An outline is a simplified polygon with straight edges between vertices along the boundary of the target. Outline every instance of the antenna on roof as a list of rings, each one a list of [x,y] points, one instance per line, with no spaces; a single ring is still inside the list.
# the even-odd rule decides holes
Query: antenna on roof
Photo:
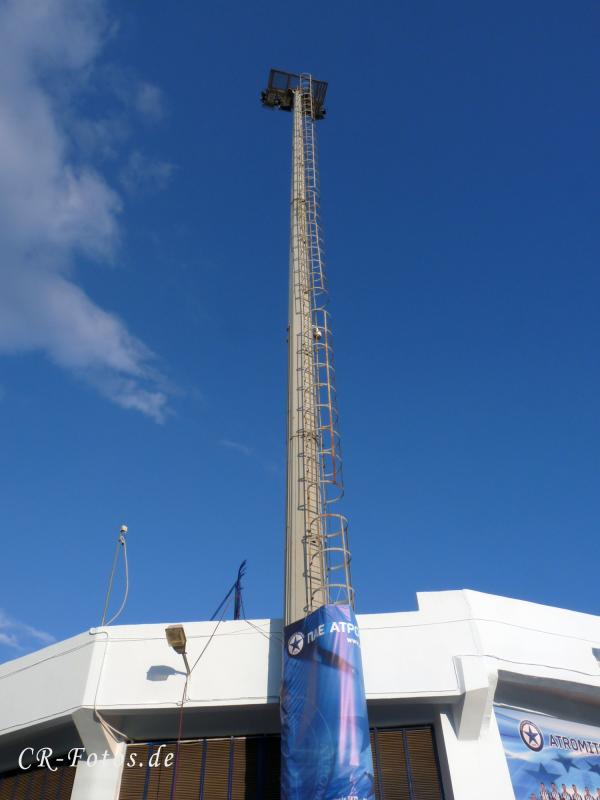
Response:
[[[128,595],[129,587],[128,562],[127,555],[126,536],[128,529],[128,525],[121,525],[116,545],[105,601],[101,622],[101,626],[109,625],[117,619],[124,610]],[[106,623],[106,618],[108,610],[115,572],[118,560],[120,549],[122,549],[123,553],[125,576],[125,590],[122,603],[116,614]]]
[[[239,620],[242,614],[243,606],[242,590],[243,588],[241,582],[246,570],[246,560],[244,560],[239,567],[237,579],[235,585],[234,614],[234,620]]]
[[[234,619],[240,619],[243,607],[242,592],[242,585],[241,581],[246,571],[246,559],[240,565],[235,583],[231,587],[211,617],[211,621],[217,618],[222,609],[224,609],[223,614],[224,615],[226,608],[226,603],[228,606],[232,594],[234,594]]]

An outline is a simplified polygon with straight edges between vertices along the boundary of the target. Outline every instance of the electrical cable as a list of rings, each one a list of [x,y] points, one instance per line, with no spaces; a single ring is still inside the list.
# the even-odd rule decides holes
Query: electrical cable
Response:
[[[95,715],[102,727],[106,730],[111,734],[113,738],[121,737],[125,742],[129,742],[134,741],[128,735],[116,728],[112,725],[96,710]]]
[[[279,642],[281,645],[284,639],[276,634],[272,634],[265,631],[247,619],[242,620],[245,622],[253,629],[258,633],[269,640],[273,640]]]
[[[174,763],[174,770],[169,797],[169,800],[173,800],[177,781],[177,770],[179,758],[179,750],[182,737],[184,704],[185,702],[188,684],[191,672],[186,675],[180,706],[178,726],[178,731],[176,743]]]
[[[217,608],[211,617],[209,621],[213,621],[217,616],[219,612],[223,607],[224,605],[236,588],[237,582],[232,585],[232,586],[228,591],[226,595]]]
[[[222,621],[231,601],[231,589],[221,606],[227,601],[223,608],[222,613],[209,638],[199,655],[186,676],[180,704],[178,727],[178,733],[176,743],[174,769],[174,773],[169,796],[169,800],[173,800],[177,778],[177,769],[180,745],[182,737],[184,707],[188,686],[192,671],[193,671],[211,643]]]
[[[190,676],[193,671],[200,660],[204,654],[206,650],[211,643],[222,621],[231,601],[231,593],[229,599],[227,603],[223,609],[221,616],[218,621],[202,651],[192,666],[190,670]]]
[[[113,617],[105,624],[108,625],[112,624],[120,615],[124,609],[128,598],[129,586],[129,576],[127,552],[126,538],[121,534],[120,540],[123,550],[125,577],[125,590],[122,603],[119,609]]]
[[[241,602],[241,607],[243,616],[243,620],[252,628],[269,640],[273,639],[281,644],[283,643],[283,638],[275,634],[268,633],[256,625],[248,619],[247,620],[244,603],[242,597]]]
[[[97,702],[100,684],[105,661],[108,647],[109,635],[107,631],[101,630],[90,631],[90,635],[97,635],[101,634],[106,636],[104,649],[94,696],[93,707],[93,716],[99,723],[103,729],[111,734],[112,738],[116,738],[115,734],[127,742],[131,740],[129,736],[111,725],[105,720],[97,709]]]

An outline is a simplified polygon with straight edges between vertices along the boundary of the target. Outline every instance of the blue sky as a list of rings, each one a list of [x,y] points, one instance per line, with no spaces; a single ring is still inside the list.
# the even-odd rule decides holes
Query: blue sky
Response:
[[[329,82],[328,116],[319,126],[324,225],[332,299],[350,531],[359,612],[413,609],[415,592],[466,587],[599,614],[598,578],[600,401],[598,86],[600,8],[596,2],[373,2],[331,2],[303,15],[282,3],[105,3],[47,0],[36,4],[1,0],[0,17],[0,518],[3,535],[0,604],[0,658],[9,658],[98,624],[115,537],[122,521],[130,526],[131,592],[123,623],[204,619],[216,608],[243,558],[248,558],[245,603],[249,616],[280,616],[282,604],[284,436],[290,116],[262,109],[258,100],[270,67],[308,71]]]

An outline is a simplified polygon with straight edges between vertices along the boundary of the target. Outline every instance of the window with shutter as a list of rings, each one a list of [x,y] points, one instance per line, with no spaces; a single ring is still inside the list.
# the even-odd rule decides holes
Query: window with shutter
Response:
[[[151,753],[157,753],[160,743],[129,745],[125,764],[131,762],[130,753],[136,753],[135,766],[124,768],[119,800],[280,800],[280,737],[275,735],[219,738],[183,742],[178,746],[172,742],[161,748],[159,766],[150,767]],[[376,800],[443,800],[433,734],[431,727],[422,726],[413,728],[373,729],[371,733],[375,772]],[[165,756],[169,753],[176,755],[170,766],[165,767]]]
[[[418,729],[405,731],[405,737],[410,763],[411,782],[414,800],[442,800],[442,793],[437,760],[431,728]]]
[[[47,768],[34,767],[26,771],[20,770],[0,776],[0,800],[70,800],[76,769],[67,765],[53,764],[54,771]]]
[[[377,759],[379,772],[376,776],[376,782],[379,786],[381,800],[412,800],[409,790],[409,778],[406,766],[406,759],[403,734],[402,730],[375,730],[374,735],[378,755]]]
[[[377,800],[443,800],[443,795],[432,728],[428,726],[410,728],[374,729],[371,735],[374,762],[376,795]]]

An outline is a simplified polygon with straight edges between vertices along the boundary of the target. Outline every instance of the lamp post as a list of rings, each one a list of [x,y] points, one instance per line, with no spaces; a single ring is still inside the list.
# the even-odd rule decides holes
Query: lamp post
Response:
[[[176,653],[182,655],[188,677],[190,674],[190,669],[187,657],[186,648],[187,640],[185,631],[182,625],[171,625],[165,628],[165,632],[168,644],[174,649]]]

